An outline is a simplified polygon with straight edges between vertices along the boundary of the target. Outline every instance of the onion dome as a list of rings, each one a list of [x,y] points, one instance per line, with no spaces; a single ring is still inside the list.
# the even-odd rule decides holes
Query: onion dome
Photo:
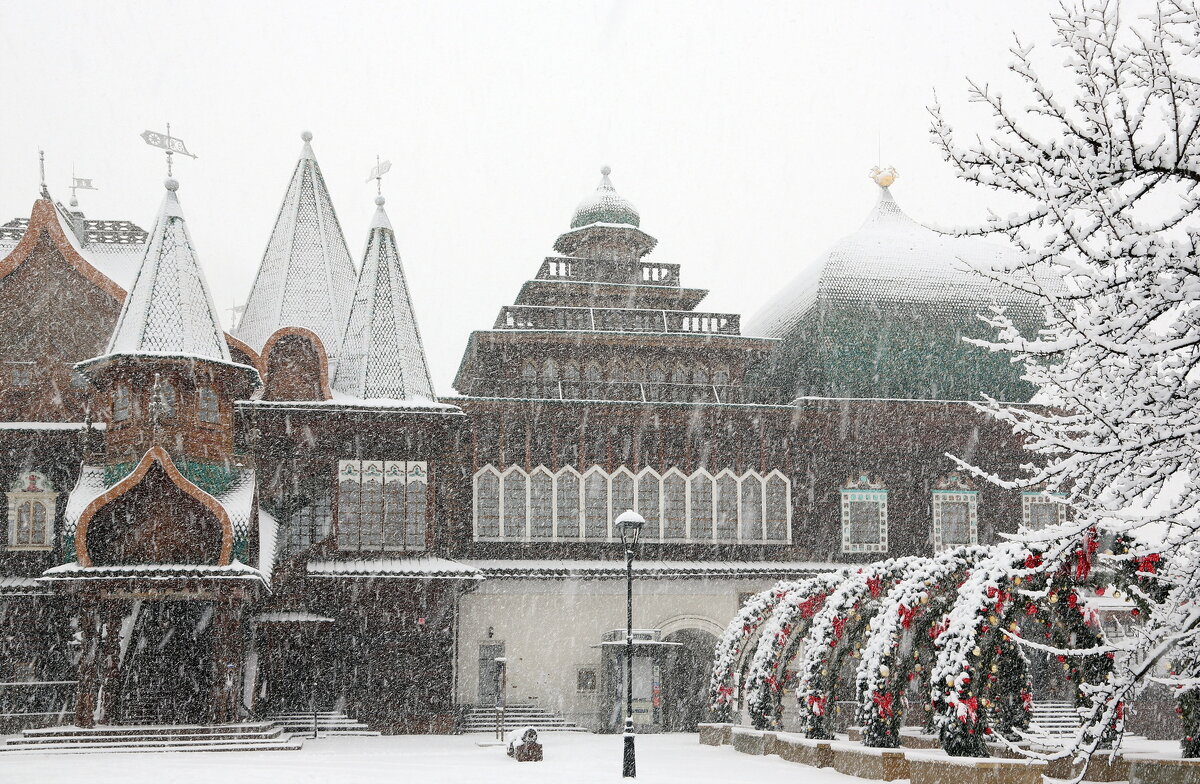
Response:
[[[371,223],[366,248],[333,382],[334,389],[349,396],[367,399],[434,399],[433,387],[393,229],[384,208],[385,199],[380,195],[376,200],[377,209]]]
[[[601,169],[602,179],[595,191],[583,199],[576,209],[570,224],[572,229],[579,228],[599,223],[640,227],[640,215],[633,205],[617,193],[609,177],[611,170],[607,165]]]
[[[963,339],[996,339],[996,331],[979,318],[1002,306],[1024,334],[1034,334],[1044,321],[1041,305],[1035,297],[979,273],[1011,264],[1018,258],[1013,248],[984,240],[942,234],[918,223],[903,212],[887,187],[897,178],[893,168],[872,172],[880,189],[878,202],[858,231],[840,240],[748,322],[745,333],[781,340],[754,381],[781,386],[796,396],[975,400],[983,393],[1011,402],[1027,401],[1034,390],[1008,355],[974,346]]]
[[[282,327],[301,327],[316,333],[332,362],[336,357],[354,290],[355,270],[325,182],[311,146],[312,133],[305,131],[302,135],[303,149],[295,168],[235,334],[256,351],[261,351],[269,337]]]
[[[231,361],[229,350],[176,194],[178,182],[169,178],[165,184],[166,190],[157,220],[147,242],[141,266],[125,301],[107,349],[108,354],[159,354],[194,357],[227,362]]]

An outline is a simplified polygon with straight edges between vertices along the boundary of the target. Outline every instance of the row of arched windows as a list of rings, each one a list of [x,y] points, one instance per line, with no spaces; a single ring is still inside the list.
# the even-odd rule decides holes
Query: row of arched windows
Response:
[[[616,517],[627,509],[634,509],[647,520],[641,536],[643,541],[718,543],[785,543],[790,541],[791,488],[789,479],[777,470],[764,476],[752,471],[739,476],[728,470],[713,475],[703,469],[687,475],[674,468],[661,474],[648,468],[636,474],[623,467],[610,473],[595,465],[581,474],[570,466],[553,473],[543,465],[529,472],[515,465],[503,471],[489,464],[474,474],[474,533],[476,540],[543,541],[612,541],[618,537],[612,526]]]

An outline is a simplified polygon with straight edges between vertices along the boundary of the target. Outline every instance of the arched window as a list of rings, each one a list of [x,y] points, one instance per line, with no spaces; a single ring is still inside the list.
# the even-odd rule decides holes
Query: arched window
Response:
[[[528,361],[523,363],[521,371],[521,379],[528,381],[533,381],[537,379],[538,375],[537,369],[532,361]]]
[[[686,528],[687,518],[686,511],[687,481],[683,475],[676,471],[671,471],[665,477],[662,483],[663,491],[662,495],[663,519],[663,539],[668,540],[681,540],[685,538],[687,533]]]
[[[530,480],[529,504],[530,534],[532,539],[551,539],[553,535],[553,477],[544,467],[540,467],[532,473]]]
[[[476,529],[477,536],[481,538],[492,538],[500,536],[500,476],[490,467],[482,470],[475,477],[475,507]]]
[[[608,483],[607,475],[599,469],[595,469],[588,472],[584,479],[584,512],[585,538],[591,540],[606,540],[608,536],[609,512]]]
[[[526,527],[528,515],[527,479],[525,473],[515,468],[509,471],[503,478],[502,536],[509,539],[524,539],[526,535]]]
[[[35,550],[51,549],[54,535],[55,501],[58,494],[43,474],[36,471],[28,471],[19,476],[8,492],[8,544],[10,549]]]
[[[715,482],[715,495],[714,499],[715,515],[715,524],[714,528],[715,538],[719,541],[733,542],[737,540],[738,532],[738,481],[732,474],[724,473]]]
[[[609,381],[616,383],[619,383],[627,381],[627,377],[625,365],[619,360],[615,360],[610,369]]]
[[[562,380],[565,382],[578,382],[580,378],[579,373],[579,366],[577,362],[571,361],[564,362],[562,369]]]
[[[768,541],[779,542],[788,542],[788,512],[790,501],[788,483],[784,477],[778,473],[774,473],[767,479],[765,497],[765,515],[766,537]]]
[[[589,362],[584,369],[584,380],[588,382],[603,382],[603,373],[599,364],[595,362]]]
[[[687,384],[689,381],[689,374],[687,368],[682,364],[676,364],[672,372],[671,381],[672,384]]]
[[[647,470],[638,478],[637,511],[646,521],[641,536],[643,541],[654,541],[660,539],[661,519],[661,492],[660,477],[652,471]]]
[[[113,397],[113,407],[112,418],[114,422],[118,422],[128,420],[132,414],[132,402],[130,389],[128,385],[124,384],[117,384],[114,390]]]
[[[648,373],[648,378],[651,383],[666,383],[666,372],[661,364],[656,363],[650,366]]]
[[[690,538],[694,541],[711,541],[713,537],[713,482],[707,475],[699,472],[690,479],[689,486],[691,519],[690,532]]]
[[[611,486],[611,507],[608,520],[612,521],[624,511],[634,509],[635,503],[635,479],[627,470],[623,469],[612,475]]]
[[[719,386],[728,385],[730,382],[730,375],[729,371],[726,367],[718,365],[713,368],[711,383]]]
[[[557,538],[562,539],[578,539],[580,530],[580,484],[579,477],[569,469],[563,469],[556,480],[556,506]]]
[[[693,371],[692,382],[694,384],[706,385],[710,383],[710,378],[707,366],[702,363],[696,365]]]
[[[629,366],[628,380],[631,382],[637,382],[641,383],[646,381],[646,368],[645,363],[640,360],[634,360]]]
[[[198,417],[201,422],[217,424],[220,420],[220,416],[219,399],[214,389],[208,386],[201,386],[198,391]]]
[[[542,379],[549,381],[557,381],[559,377],[559,372],[558,363],[552,358],[548,358],[543,362],[542,373]]]
[[[761,479],[756,475],[752,473],[741,478],[740,499],[740,541],[760,541],[764,538],[763,527],[763,488]]]

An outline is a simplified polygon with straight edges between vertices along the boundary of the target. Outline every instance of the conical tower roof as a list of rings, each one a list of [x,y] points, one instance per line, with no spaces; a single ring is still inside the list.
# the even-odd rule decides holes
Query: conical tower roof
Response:
[[[304,132],[304,147],[294,171],[235,335],[259,352],[272,333],[284,326],[304,327],[318,334],[331,361],[337,356],[341,335],[348,315],[353,294],[355,271],[321,171],[310,144],[312,133]]]
[[[159,214],[151,232],[139,270],[126,299],[109,343],[107,353],[182,355],[227,362],[231,361],[229,350],[176,194],[178,183],[169,178]]]
[[[633,204],[617,193],[609,177],[611,170],[607,165],[601,169],[602,179],[596,189],[581,201],[573,214],[570,226],[574,229],[598,223],[640,227],[640,216]]]
[[[384,208],[384,198],[379,196],[376,200],[377,209],[372,221],[351,311],[336,368],[333,386],[337,391],[359,398],[411,399],[415,398],[434,399],[432,383],[393,230]]]

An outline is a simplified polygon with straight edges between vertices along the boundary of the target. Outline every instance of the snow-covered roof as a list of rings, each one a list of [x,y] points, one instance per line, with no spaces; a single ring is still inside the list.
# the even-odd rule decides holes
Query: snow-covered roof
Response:
[[[134,578],[141,580],[170,580],[180,578],[197,578],[245,580],[267,583],[264,576],[258,569],[236,561],[224,565],[182,564],[134,564],[84,567],[76,561],[51,568],[42,573],[40,580],[44,582],[59,580],[116,580]]]
[[[640,217],[638,211],[629,201],[618,194],[609,178],[610,168],[606,166],[601,169],[602,179],[596,189],[581,201],[573,214],[570,226],[574,229],[596,224],[607,224],[640,227]]]
[[[236,401],[235,406],[262,409],[328,411],[358,411],[383,413],[392,411],[406,413],[462,414],[461,408],[457,405],[421,398],[396,399],[392,398],[380,398],[364,399],[334,390],[331,400],[317,401],[280,401],[250,400]]]
[[[732,577],[771,577],[807,574],[832,570],[840,567],[822,562],[732,561],[634,561],[634,573],[642,577],[692,577],[709,578]],[[574,577],[587,579],[623,577],[626,573],[626,564],[620,560],[482,559],[465,559],[460,563],[479,570],[485,578],[569,578]]]
[[[85,422],[50,422],[28,421],[15,421],[13,422],[0,422],[0,430],[24,430],[47,431],[82,431],[89,425]],[[105,430],[108,423],[100,422],[93,422],[90,427],[99,430]]]
[[[46,594],[46,590],[37,579],[23,576],[12,576],[0,575],[0,595],[37,595]]]
[[[252,621],[256,623],[331,623],[336,619],[304,611],[294,611],[273,611],[260,613],[252,617]]]
[[[479,569],[462,563],[430,555],[421,556],[344,560],[310,560],[307,564],[307,573],[312,576],[329,577],[374,577],[432,579],[460,579],[477,580],[482,578]]]
[[[793,280],[746,324],[744,334],[785,339],[817,306],[832,307],[847,304],[886,308],[893,305],[919,305],[931,317],[950,314],[980,314],[993,304],[1008,306],[1011,315],[1027,316],[1041,312],[1034,298],[977,273],[975,269],[990,270],[1017,258],[1013,249],[981,239],[951,236],[923,226],[903,212],[887,187],[882,187],[876,205],[858,231],[839,240],[818,261],[816,265]]]
[[[279,525],[277,519],[268,511],[260,506],[258,511],[259,529],[259,569],[269,581],[272,577],[277,553]]]
[[[58,202],[53,202],[55,214],[67,240],[80,255],[98,271],[127,292],[132,285],[144,252],[147,232],[132,222],[123,220],[87,219],[81,212],[69,210]],[[16,247],[31,222],[28,218],[16,218],[0,227],[0,258],[4,257]]]
[[[398,400],[415,398],[434,400],[433,386],[394,233],[385,211],[383,197],[379,197],[370,230],[350,314],[338,357],[332,386],[340,392],[362,399],[387,398]]]
[[[229,350],[176,194],[178,182],[167,179],[165,194],[138,273],[125,301],[106,353],[138,354],[145,352],[166,352],[226,362],[232,361]]]
[[[305,327],[317,334],[334,366],[354,294],[355,270],[320,168],[310,145],[311,135],[305,132],[303,150],[292,176],[235,335],[257,351],[261,351],[270,335],[285,326]]]

